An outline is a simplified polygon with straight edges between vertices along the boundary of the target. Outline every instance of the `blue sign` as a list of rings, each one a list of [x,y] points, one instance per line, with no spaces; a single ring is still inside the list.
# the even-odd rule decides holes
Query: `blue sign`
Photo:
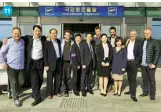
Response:
[[[6,16],[11,16],[13,11],[11,6],[5,6],[4,8],[3,6],[2,13]]]
[[[40,16],[54,16],[58,17],[67,16],[87,16],[91,17],[95,16],[110,17],[123,17],[124,15],[124,6],[40,6],[39,9]]]

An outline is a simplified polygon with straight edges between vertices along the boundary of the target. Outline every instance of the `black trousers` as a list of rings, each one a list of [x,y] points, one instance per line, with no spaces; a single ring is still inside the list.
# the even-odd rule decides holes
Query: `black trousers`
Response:
[[[129,86],[129,90],[130,92],[132,97],[135,97],[136,95],[136,80],[138,68],[138,66],[137,66],[135,61],[128,61],[127,66],[127,74]]]
[[[147,93],[148,95],[149,92],[149,88],[150,90],[150,97],[155,97],[156,92],[156,88],[155,73],[156,69],[151,69],[147,66],[141,66],[141,70],[143,82],[143,93]]]
[[[47,94],[48,96],[52,96],[58,94],[60,92],[61,78],[61,61],[59,58],[56,62],[56,67],[55,71],[50,71],[50,67],[49,66],[49,71],[47,71],[47,88],[46,91],[47,89]]]
[[[17,99],[20,91],[21,86],[24,84],[24,69],[22,70],[17,70],[10,67],[8,67],[7,74],[8,74],[9,82],[12,92],[13,99]]]
[[[88,66],[86,64],[86,68],[84,69],[82,69],[81,80],[81,91],[86,91],[86,87],[88,91],[89,90],[92,90],[92,77],[93,67],[93,63],[91,62],[93,62],[92,60]]]
[[[31,73],[29,72],[31,72],[30,68],[31,67],[26,64],[25,67],[25,80],[24,87],[31,87]]]
[[[80,87],[81,75],[81,68],[79,69],[75,68],[71,69],[73,70],[72,85],[72,86],[73,91],[80,91]]]
[[[98,88],[99,88],[99,79],[97,65],[98,67],[97,63],[97,59],[95,63],[96,65],[95,69],[94,69],[92,74],[93,76],[92,86]]]
[[[108,83],[108,87],[114,85],[114,79],[112,77],[112,72],[111,72],[108,78],[109,79]],[[111,66],[110,71],[112,71],[112,67]]]
[[[70,88],[69,87],[69,83],[71,82],[69,82],[71,78],[71,70],[70,61],[63,61],[63,66],[62,77],[62,81],[61,92],[68,92]]]
[[[112,72],[109,76],[109,80],[108,85],[109,86],[114,84],[114,79],[112,77]]]
[[[31,67],[30,65],[31,69],[31,85],[33,93],[33,98],[34,96],[35,101],[40,101],[41,99],[41,93],[40,92],[43,81],[43,77],[44,67],[44,63],[43,59],[38,59],[40,60],[32,60],[31,63]]]

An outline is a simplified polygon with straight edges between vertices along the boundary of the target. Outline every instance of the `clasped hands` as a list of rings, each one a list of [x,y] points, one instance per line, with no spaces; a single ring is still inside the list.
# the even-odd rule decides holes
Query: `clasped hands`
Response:
[[[101,65],[107,67],[109,66],[109,63],[107,62],[108,63],[102,62]]]

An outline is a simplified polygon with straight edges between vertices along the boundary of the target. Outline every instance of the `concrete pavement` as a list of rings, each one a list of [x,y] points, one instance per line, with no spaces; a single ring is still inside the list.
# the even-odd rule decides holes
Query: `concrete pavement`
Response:
[[[128,86],[126,74],[124,78],[123,91],[122,96],[118,97],[119,96],[113,96],[113,93],[111,92],[105,97],[100,96],[99,91],[95,91],[94,93],[96,93],[94,95],[90,95],[88,94],[85,98],[81,96],[77,97],[70,93],[70,97],[66,98],[61,97],[54,97],[50,100],[45,98],[45,90],[46,85],[44,82],[42,89],[42,96],[44,100],[42,103],[34,107],[31,107],[31,103],[34,101],[31,97],[31,89],[24,91],[20,98],[23,102],[23,106],[21,107],[16,107],[13,103],[12,99],[8,99],[6,94],[1,94],[0,97],[0,112],[161,112],[161,71],[159,68],[156,73],[157,92],[156,97],[156,101],[154,102],[150,101],[149,97],[140,98],[139,96],[142,92],[141,87],[142,81],[140,72],[138,72],[137,83],[137,94],[138,102],[136,103],[131,101],[130,97],[123,94],[126,91],[128,91]]]

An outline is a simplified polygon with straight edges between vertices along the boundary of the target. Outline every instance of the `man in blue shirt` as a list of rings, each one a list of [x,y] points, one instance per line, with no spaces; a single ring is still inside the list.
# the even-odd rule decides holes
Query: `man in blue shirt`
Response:
[[[21,30],[19,28],[15,27],[16,28],[13,28],[12,34],[12,38],[8,39],[8,40],[7,44],[6,44],[1,47],[0,54],[0,62],[4,63],[3,64],[3,68],[6,70],[7,70],[8,75],[13,95],[12,94],[14,101],[14,102],[17,107],[21,106],[21,103],[18,98],[19,90],[19,75],[23,75],[24,69],[24,42],[21,38]]]

